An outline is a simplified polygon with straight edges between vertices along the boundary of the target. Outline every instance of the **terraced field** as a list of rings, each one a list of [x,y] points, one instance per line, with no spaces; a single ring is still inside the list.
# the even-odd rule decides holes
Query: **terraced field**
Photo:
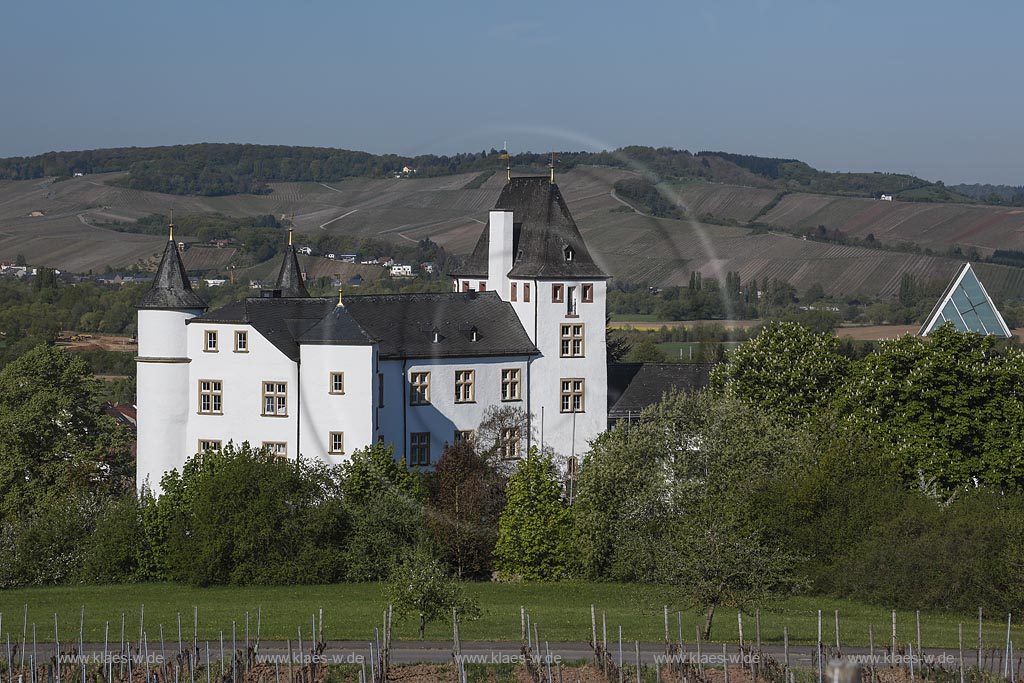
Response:
[[[182,197],[108,187],[103,182],[112,176],[89,176],[56,183],[49,180],[0,183],[0,260],[23,254],[30,263],[83,272],[140,263],[153,263],[165,243],[161,237],[118,233],[99,226],[113,222],[128,222],[151,213],[191,213],[216,211],[236,215],[295,215],[299,238],[325,233],[383,237],[398,242],[429,238],[455,254],[466,254],[475,243],[505,180],[498,172],[477,189],[462,189],[476,174],[424,179],[353,179],[335,183],[280,183],[266,196]],[[727,271],[739,271],[742,280],[780,278],[803,290],[817,283],[831,294],[894,296],[903,273],[910,272],[923,279],[949,279],[958,263],[950,259],[820,243],[781,234],[757,234],[745,228],[652,218],[623,208],[611,190],[615,182],[632,174],[620,169],[582,167],[558,175],[558,183],[597,261],[618,280],[657,285],[686,284],[691,270],[722,279]],[[1024,213],[994,207],[888,202],[804,194],[788,195],[761,219],[789,227],[813,227],[821,223],[861,237],[873,232],[878,239],[977,245],[980,249],[1023,248]],[[676,186],[692,215],[708,214],[743,222],[751,219],[776,196],[775,190],[694,182]],[[991,293],[1024,295],[1024,270],[983,264],[978,271]],[[312,276],[379,277],[380,269],[363,270],[316,257],[304,265]],[[185,253],[188,267],[217,269],[225,266],[232,250],[194,247]],[[272,275],[273,264],[238,274],[259,279]]]
[[[789,229],[807,229],[823,225],[829,229],[838,229],[849,235],[863,238],[870,234],[884,242],[912,242],[941,252],[956,244],[964,248],[975,247],[985,256],[997,249],[1024,249],[1024,209],[960,204],[885,202],[862,198],[849,198],[796,193],[786,196],[760,220]]]

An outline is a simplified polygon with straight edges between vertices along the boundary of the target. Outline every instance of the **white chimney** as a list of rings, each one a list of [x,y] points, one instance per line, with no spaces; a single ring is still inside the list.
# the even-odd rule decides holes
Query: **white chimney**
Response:
[[[497,292],[502,299],[508,300],[509,292],[509,281],[507,275],[512,268],[513,258],[513,212],[496,210],[489,213],[489,243],[488,266],[488,288]]]

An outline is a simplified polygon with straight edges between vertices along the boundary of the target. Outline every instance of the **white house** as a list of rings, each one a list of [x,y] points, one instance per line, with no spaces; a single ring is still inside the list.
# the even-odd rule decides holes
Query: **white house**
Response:
[[[390,275],[393,277],[413,277],[412,266],[407,264],[393,264],[390,269]]]
[[[894,197],[890,194],[881,194],[880,199],[882,201],[887,201],[892,202]]]
[[[244,441],[269,448],[282,457],[310,457],[337,464],[353,451],[382,439],[412,466],[431,466],[441,456],[445,444],[471,436],[491,405],[512,405],[531,417],[524,434],[511,430],[506,436],[508,457],[518,457],[538,438],[563,456],[578,456],[607,425],[607,376],[605,338],[605,296],[607,276],[591,257],[556,185],[547,178],[512,178],[504,188],[471,257],[456,275],[451,293],[313,298],[306,291],[293,247],[287,250],[274,288],[211,312],[192,290],[174,242],[168,243],[151,290],[141,300],[138,315],[138,448],[137,483],[158,489],[161,476],[201,450]]]

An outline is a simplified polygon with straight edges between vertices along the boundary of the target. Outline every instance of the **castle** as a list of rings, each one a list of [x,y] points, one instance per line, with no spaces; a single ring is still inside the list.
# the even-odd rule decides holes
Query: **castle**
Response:
[[[608,423],[605,323],[607,274],[593,261],[553,177],[517,177],[508,180],[470,257],[455,274],[451,293],[314,298],[306,290],[294,248],[289,244],[274,288],[212,311],[192,289],[172,235],[168,241],[152,287],[139,303],[137,377],[138,437],[137,486],[148,484],[157,492],[163,473],[180,468],[194,453],[243,440],[286,458],[318,458],[330,464],[341,463],[352,451],[382,440],[411,466],[432,466],[440,458],[445,444],[472,437],[490,405],[513,406],[529,417],[527,428],[509,427],[502,436],[503,455],[515,459],[542,437],[543,445],[573,460]]]

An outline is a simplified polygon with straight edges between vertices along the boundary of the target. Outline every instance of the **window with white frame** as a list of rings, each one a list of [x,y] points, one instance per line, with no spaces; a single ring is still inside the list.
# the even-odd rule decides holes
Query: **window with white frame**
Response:
[[[287,417],[287,383],[283,382],[275,382],[263,381],[263,416]]]
[[[199,399],[198,412],[202,414],[222,414],[222,380],[199,380]]]
[[[206,330],[204,333],[204,352],[218,352],[218,332],[215,330]]]
[[[428,466],[430,463],[430,432],[420,432],[410,434],[409,466]]]
[[[457,370],[455,373],[455,403],[465,403],[474,402],[475,398],[474,382],[475,374],[475,370]]]
[[[222,447],[222,440],[204,439],[200,439],[198,442],[198,453],[201,454],[208,451],[219,451]]]
[[[329,394],[345,394],[345,377],[344,372],[331,372],[329,379]]]
[[[473,441],[475,434],[474,430],[455,430],[454,435],[454,443],[471,442]]]
[[[580,378],[564,378],[560,380],[561,387],[560,394],[560,412],[565,413],[575,413],[584,412],[584,379]]]
[[[411,372],[409,381],[410,387],[409,401],[410,405],[426,405],[430,403],[430,372]]]
[[[335,455],[344,454],[344,432],[330,432],[329,437],[329,454]]]
[[[584,357],[584,325],[580,323],[560,324],[560,343],[561,341],[560,354],[561,357]]]
[[[235,336],[235,352],[240,353],[248,353],[248,338],[247,331],[236,331]]]
[[[518,459],[521,455],[521,429],[517,426],[503,428],[501,432],[500,452],[505,459]]]
[[[502,401],[517,401],[521,400],[521,370],[517,368],[501,369],[501,393]]]
[[[267,451],[274,457],[279,458],[287,458],[287,442],[280,442],[264,441],[262,444],[262,448]]]

